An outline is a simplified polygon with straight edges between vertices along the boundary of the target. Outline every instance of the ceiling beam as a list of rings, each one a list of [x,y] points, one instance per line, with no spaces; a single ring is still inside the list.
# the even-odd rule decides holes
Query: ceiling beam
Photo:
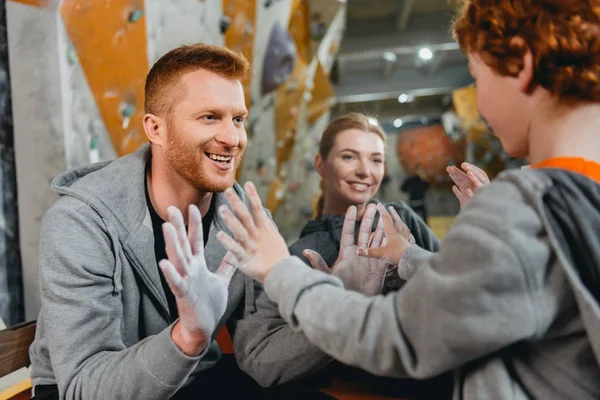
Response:
[[[452,93],[455,88],[454,86],[449,86],[445,87],[436,87],[408,90],[399,90],[384,92],[377,92],[357,94],[345,94],[336,96],[336,104],[368,102],[391,99],[399,97],[402,94],[409,94],[415,97],[441,95]]]
[[[428,75],[434,75],[439,71],[448,55],[448,52],[441,52],[437,54],[436,53],[434,58],[435,59],[433,59],[427,72]]]
[[[396,27],[398,31],[406,31],[414,8],[415,0],[398,0],[399,4],[399,11],[396,22]]]
[[[454,88],[472,83],[468,70],[466,62],[456,64],[450,64],[441,69],[434,75],[427,75],[416,68],[396,68],[387,81],[381,77],[381,70],[361,71],[354,72],[348,71],[345,76],[344,84],[335,85],[335,93],[338,102],[358,102],[373,101],[398,97],[401,93],[414,94],[418,96],[423,96],[448,93]]]

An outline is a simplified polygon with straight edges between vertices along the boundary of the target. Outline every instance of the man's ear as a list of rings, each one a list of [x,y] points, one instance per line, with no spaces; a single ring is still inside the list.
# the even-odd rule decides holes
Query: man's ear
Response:
[[[162,118],[153,114],[148,113],[143,116],[143,124],[144,130],[148,139],[151,143],[159,146],[163,146],[166,142],[167,138],[166,121]]]
[[[511,41],[511,46],[524,49],[522,63],[522,67],[518,74],[519,84],[520,91],[524,93],[528,93],[531,90],[532,86],[534,70],[534,65],[533,56],[531,50],[525,41],[520,37],[514,37]]]
[[[320,154],[317,154],[315,157],[315,161],[314,159],[316,169],[320,176],[323,177],[323,173],[324,163],[322,158]]]

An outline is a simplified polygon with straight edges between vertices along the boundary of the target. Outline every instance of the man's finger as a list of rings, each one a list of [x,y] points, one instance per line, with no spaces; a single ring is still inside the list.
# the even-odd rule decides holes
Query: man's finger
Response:
[[[237,269],[237,266],[239,263],[237,259],[232,252],[228,251],[225,255],[219,267],[215,273],[216,276],[220,278],[227,287],[228,287],[233,275]]]
[[[162,225],[166,251],[169,260],[176,268],[180,275],[187,276],[189,272],[187,269],[189,263],[182,250],[180,244],[175,228],[171,222],[167,222]]]
[[[244,186],[247,194],[250,207],[251,214],[255,223],[256,227],[259,229],[263,227],[267,224],[268,217],[263,207],[262,203],[255,186],[252,182],[247,182]]]
[[[248,234],[255,238],[257,231],[256,225],[252,216],[246,206],[232,188],[228,188],[225,193],[228,200],[230,204],[231,209],[237,218],[244,227]]]
[[[357,210],[355,206],[350,206],[347,211],[344,220],[340,242],[340,255],[342,254],[342,250],[347,246],[352,246],[355,242],[355,235],[354,237],[356,220]]]
[[[204,245],[203,232],[202,217],[198,207],[192,204],[188,209],[188,235],[191,248],[192,255],[197,256],[204,256]]]
[[[244,247],[250,240],[248,232],[242,222],[231,211],[227,206],[223,205],[224,206],[219,207],[219,212],[223,219],[223,220],[234,236],[237,241]]]
[[[373,222],[377,211],[377,206],[372,203],[367,206],[367,207],[363,215],[359,230],[357,245],[360,248],[364,247],[368,247],[369,238],[372,231]]]
[[[304,256],[307,258],[313,269],[319,270],[328,274],[331,274],[332,270],[325,262],[320,254],[312,250],[307,249],[303,251]]]
[[[218,239],[228,252],[231,252],[238,261],[237,265],[239,269],[245,272],[242,267],[244,260],[248,259],[248,254],[244,248],[236,241],[230,236],[223,231],[219,231],[217,234]]]
[[[186,231],[186,229],[182,213],[177,207],[173,206],[169,206],[167,209],[168,221],[174,226],[180,246],[187,261],[191,262],[192,257],[192,253]]]
[[[183,297],[186,293],[186,285],[184,280],[181,276],[177,271],[175,267],[170,261],[166,260],[162,260],[159,262],[159,266],[168,285],[172,292],[175,297]]]

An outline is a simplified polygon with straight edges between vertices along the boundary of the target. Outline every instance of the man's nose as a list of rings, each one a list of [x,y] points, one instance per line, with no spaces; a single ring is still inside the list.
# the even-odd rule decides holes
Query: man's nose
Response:
[[[224,121],[218,134],[215,139],[218,143],[226,147],[238,147],[240,139],[238,131],[236,127],[232,121]]]

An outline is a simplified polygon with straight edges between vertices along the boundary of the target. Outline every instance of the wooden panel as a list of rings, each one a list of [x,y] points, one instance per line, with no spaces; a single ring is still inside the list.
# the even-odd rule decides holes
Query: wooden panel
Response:
[[[29,347],[34,338],[36,325],[34,321],[17,325],[13,327],[0,331],[0,377],[7,375],[19,369],[29,365]]]
[[[27,400],[31,398],[31,393],[32,383],[30,377],[20,382],[16,383],[5,389],[0,392],[0,400]]]
[[[143,0],[123,2],[63,0],[60,10],[66,29],[75,49],[83,70],[117,154],[121,156],[135,150],[147,140],[142,127],[142,120],[144,113],[144,86],[148,65],[144,4]]]
[[[225,14],[229,19],[230,23],[225,33],[225,46],[234,51],[243,53],[252,65],[256,17],[256,0],[223,0],[222,6]],[[246,103],[249,110],[251,98],[251,79],[243,83]]]
[[[51,5],[51,1],[49,0],[9,0],[14,2],[32,6],[43,8],[47,8]],[[52,1],[55,2],[56,0]]]

